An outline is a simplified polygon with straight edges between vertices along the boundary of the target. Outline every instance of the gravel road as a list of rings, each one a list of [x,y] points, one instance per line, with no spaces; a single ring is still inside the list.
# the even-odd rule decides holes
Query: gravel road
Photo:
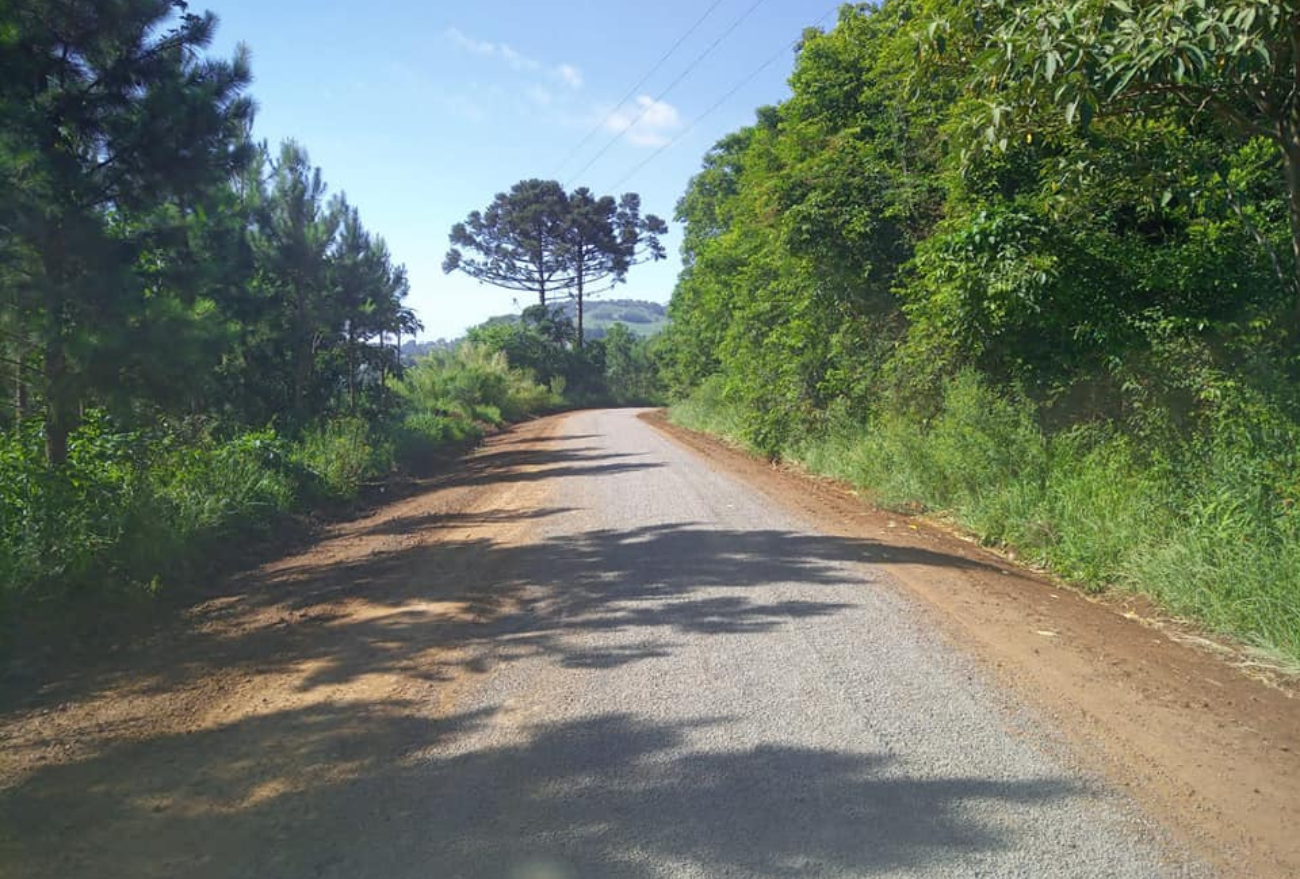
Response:
[[[853,540],[820,536],[663,437],[626,410],[571,415],[555,445],[545,504],[556,513],[538,521],[521,602],[484,642],[475,663],[492,671],[459,701],[454,734],[424,755],[411,782],[432,791],[419,834],[391,849],[383,864],[361,855],[338,874],[467,877],[807,877],[910,876],[1136,877],[1201,875],[1200,871],[1170,858],[1121,797],[1073,767],[1054,737],[936,634],[924,612],[860,560],[868,547]],[[954,564],[962,560],[937,556],[919,563]]]
[[[1007,573],[943,545],[828,535],[769,499],[748,475],[743,482],[625,410],[577,413],[517,427],[442,474],[243,576],[219,584],[176,625],[93,664],[0,699],[0,874],[9,879],[230,879],[658,879],[694,877],[1163,877],[1208,875],[1173,849],[1127,798],[1079,768],[1060,732],[1014,699],[944,634],[935,610],[889,580],[874,558],[953,590],[967,576]]]

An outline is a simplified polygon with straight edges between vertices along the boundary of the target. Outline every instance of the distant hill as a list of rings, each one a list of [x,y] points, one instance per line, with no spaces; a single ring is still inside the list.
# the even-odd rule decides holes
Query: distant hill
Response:
[[[584,309],[584,325],[586,337],[590,339],[598,339],[604,336],[606,329],[616,323],[623,323],[633,333],[644,336],[652,336],[662,331],[668,324],[667,308],[663,304],[639,300],[613,300],[597,299],[586,301]],[[560,303],[567,315],[576,321],[576,303],[570,300]]]
[[[661,332],[668,325],[666,306],[660,303],[638,300],[610,300],[598,299],[585,302],[584,331],[587,340],[602,339],[608,328],[616,323],[622,323],[634,334],[649,337]],[[576,303],[570,299],[556,304],[570,319],[576,321]],[[516,322],[519,318],[518,313],[491,317],[484,323]]]
[[[401,360],[406,365],[413,365],[417,359],[426,355],[433,351],[448,350],[454,347],[455,342],[441,339],[430,341],[408,341],[403,344],[401,350]]]
[[[608,328],[616,323],[622,323],[634,334],[647,337],[655,335],[665,329],[669,321],[665,305],[643,300],[614,300],[596,299],[585,303],[584,325],[585,337],[589,340],[596,340],[604,337]],[[402,346],[402,361],[408,365],[413,364],[416,359],[436,350],[450,350],[459,340],[439,339],[435,341],[407,341]],[[576,322],[576,303],[570,299],[558,304],[569,318]],[[518,313],[491,317],[485,323],[516,322],[519,318]]]

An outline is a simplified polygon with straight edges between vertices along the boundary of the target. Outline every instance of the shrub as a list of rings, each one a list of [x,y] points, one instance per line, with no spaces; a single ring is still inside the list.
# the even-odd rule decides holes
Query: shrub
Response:
[[[0,436],[0,577],[7,602],[56,603],[77,594],[109,595],[155,588],[160,578],[203,561],[221,540],[263,531],[295,502],[299,483],[285,461],[284,447],[272,431],[246,434],[218,443],[206,431],[159,431],[152,434],[114,431],[102,415],[92,412],[71,438],[68,462],[57,470],[45,464],[40,433],[34,426]]]
[[[446,456],[478,443],[483,435],[480,427],[460,417],[420,413],[414,413],[407,416],[393,430],[396,463],[409,471],[417,473],[426,472]]]
[[[725,392],[723,381],[720,376],[711,376],[699,385],[693,394],[670,407],[669,414],[673,421],[689,428],[713,433],[721,436],[734,443],[747,445],[744,415],[745,411],[741,405],[729,399]]]
[[[450,352],[435,352],[411,367],[395,388],[413,414],[452,415],[494,426],[519,420],[527,416],[559,407],[562,403],[558,394],[536,382],[530,373],[510,366],[504,353],[476,343],[463,343]]]
[[[355,497],[362,483],[387,471],[392,459],[391,450],[373,440],[368,423],[358,418],[339,418],[322,423],[304,432],[292,451],[293,459],[315,477],[315,489],[320,498],[334,500],[349,500]]]

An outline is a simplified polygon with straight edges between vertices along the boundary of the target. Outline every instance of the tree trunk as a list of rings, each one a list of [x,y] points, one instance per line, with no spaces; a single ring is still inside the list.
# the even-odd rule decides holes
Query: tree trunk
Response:
[[[348,362],[348,385],[350,414],[356,415],[356,383],[357,377],[356,354],[356,345],[354,335],[350,325],[347,334]]]
[[[584,305],[583,282],[580,274],[578,278],[577,289],[576,311],[577,319],[577,346],[580,351],[584,346]]]
[[[80,407],[71,386],[64,337],[64,304],[66,300],[69,268],[66,256],[66,240],[62,224],[56,224],[45,254],[44,263],[45,273],[53,285],[46,290],[45,310],[41,346],[45,442],[47,463],[53,467],[62,467],[67,461],[69,435],[77,426]]]
[[[294,417],[301,421],[305,413],[305,398],[312,367],[312,352],[311,333],[307,323],[306,293],[301,288],[301,284],[295,284],[295,320],[293,402]]]
[[[47,330],[47,335],[44,354],[45,398],[44,427],[47,463],[57,468],[67,462],[69,436],[77,422],[77,407],[67,392],[67,364],[61,337],[58,326],[50,326]]]
[[[15,424],[20,424],[27,416],[29,408],[27,380],[24,371],[28,352],[20,345],[15,351],[13,404]]]
[[[1293,297],[1291,313],[1294,330],[1300,331],[1300,106],[1292,113],[1283,129],[1283,163],[1287,187],[1288,203],[1292,237],[1293,263],[1292,267]]]

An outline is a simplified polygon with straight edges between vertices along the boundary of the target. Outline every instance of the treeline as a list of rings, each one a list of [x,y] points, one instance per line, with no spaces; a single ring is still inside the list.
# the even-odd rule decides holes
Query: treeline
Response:
[[[0,647],[22,626],[79,620],[98,627],[104,603],[127,606],[192,579],[254,538],[274,531],[293,513],[322,511],[353,501],[365,484],[429,470],[504,423],[570,405],[650,401],[660,394],[649,345],[616,325],[604,339],[582,347],[580,324],[553,308],[537,306],[507,325],[482,327],[409,367],[400,348],[420,327],[407,305],[407,273],[343,194],[332,195],[303,147],[290,140],[274,151],[253,141],[247,52],[225,61],[205,55],[217,22],[175,0],[108,0],[96,3],[20,0],[0,10],[0,496]],[[637,200],[585,200],[579,191],[564,255],[578,266],[576,297],[598,280],[622,277],[660,221],[640,218]],[[594,239],[602,218],[621,227]]]
[[[673,299],[663,362],[680,420],[726,433],[770,455],[791,457],[870,487],[884,503],[950,514],[991,543],[1005,543],[1089,586],[1123,585],[1152,593],[1172,608],[1263,646],[1300,656],[1300,290],[1300,146],[1296,98],[1300,9],[1294,2],[1169,0],[1156,3],[968,0],[889,0],[843,7],[834,30],[804,34],[788,99],[714,146],[677,208],[685,231],[685,266]]]
[[[253,112],[247,51],[223,60],[206,55],[217,21],[172,0],[106,0],[94,3],[18,0],[0,9],[0,429],[0,616],[18,607],[61,606],[70,596],[129,596],[168,584],[213,557],[215,548],[270,528],[284,513],[353,496],[361,483],[391,470],[399,446],[421,456],[472,431],[433,424],[425,436],[402,431],[399,344],[419,327],[405,301],[407,273],[343,194],[331,195],[303,146],[289,140],[274,151],[251,140]]]

